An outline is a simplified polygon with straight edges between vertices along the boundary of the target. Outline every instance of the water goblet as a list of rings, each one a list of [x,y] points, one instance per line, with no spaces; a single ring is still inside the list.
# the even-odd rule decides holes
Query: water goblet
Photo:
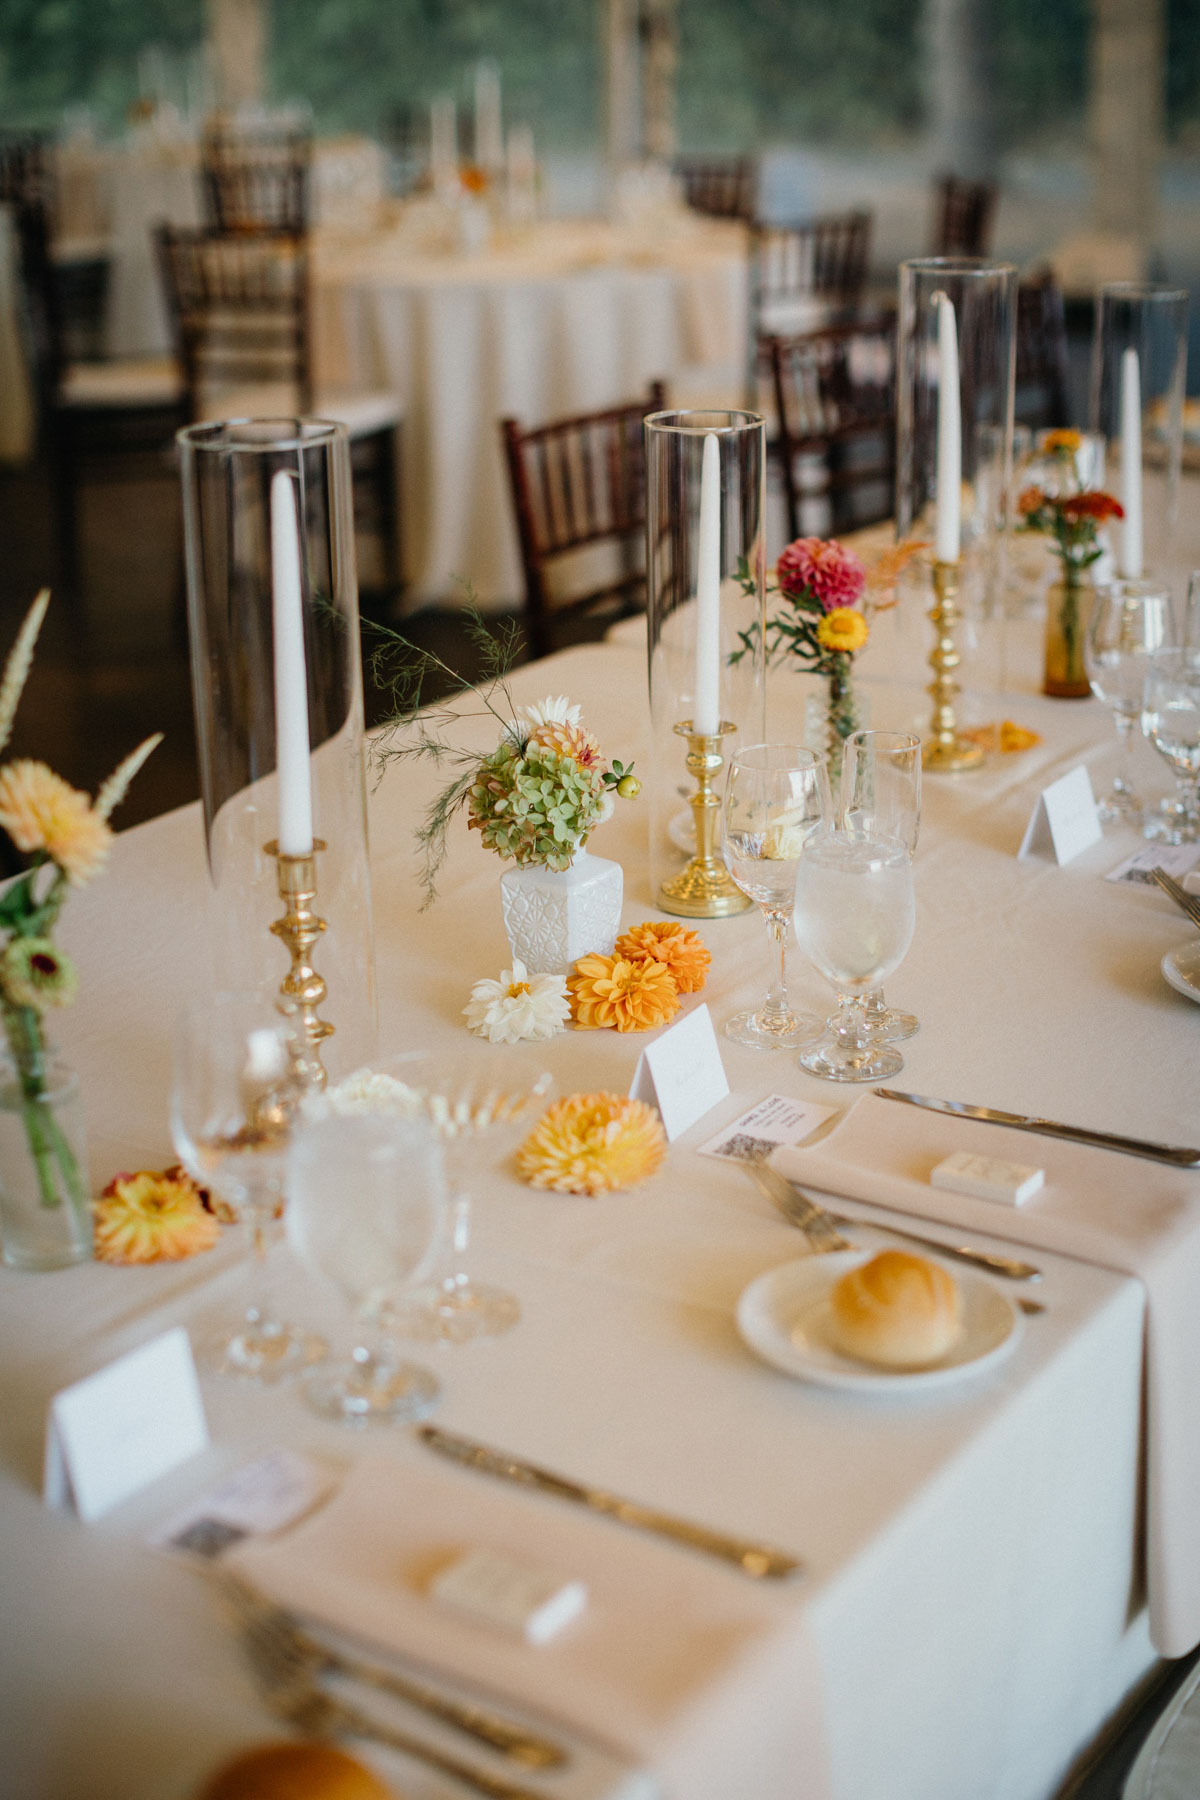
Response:
[[[1139,823],[1143,807],[1134,790],[1130,767],[1133,736],[1141,709],[1147,657],[1153,656],[1172,640],[1171,603],[1167,591],[1153,581],[1142,579],[1118,579],[1098,595],[1085,642],[1085,664],[1093,693],[1113,711],[1119,747],[1118,767],[1110,793],[1099,803],[1099,815],[1103,823]]]
[[[358,1329],[351,1357],[317,1372],[306,1384],[306,1399],[321,1415],[355,1425],[398,1423],[424,1417],[436,1403],[441,1385],[428,1370],[399,1360],[373,1327],[384,1304],[423,1271],[434,1251],[442,1214],[444,1192],[440,1142],[428,1120],[375,1113],[314,1116],[297,1122],[288,1162],[289,1200],[286,1231],[299,1257],[314,1274],[335,1286],[354,1311]]]
[[[250,1227],[252,1244],[247,1270],[255,1291],[242,1319],[201,1351],[204,1361],[221,1373],[266,1382],[287,1378],[319,1361],[327,1352],[326,1340],[276,1316],[266,1295],[269,1248],[283,1207],[287,1144],[301,1094],[292,1072],[292,1029],[267,997],[255,992],[218,992],[185,1012],[177,1032],[170,1109],[171,1133],[176,1152],[187,1171]]]
[[[1141,723],[1143,732],[1170,766],[1177,786],[1174,798],[1164,803],[1160,813],[1147,820],[1143,833],[1150,839],[1176,845],[1200,841],[1200,810],[1196,788],[1200,777],[1200,672],[1181,651],[1167,651],[1148,659],[1143,693]]]
[[[844,750],[841,792],[841,825],[851,836],[885,836],[902,842],[911,858],[915,853],[921,818],[921,743],[915,734],[865,730],[850,734]],[[882,988],[873,989],[866,997],[865,1018],[868,1033],[881,1039],[899,1041],[914,1035],[920,1028],[916,1015],[887,1007]]]
[[[724,1022],[725,1035],[743,1046],[759,1049],[795,1048],[821,1031],[821,1020],[793,1012],[788,1005],[786,982],[786,944],[798,869],[806,840],[831,814],[825,764],[814,751],[793,744],[763,744],[744,748],[731,758],[722,810],[722,854],[735,884],[761,907],[774,951],[771,983],[759,1009],[743,1011]]]
[[[802,1052],[797,1061],[809,1072],[834,1081],[868,1081],[892,1077],[904,1067],[898,1050],[868,1033],[864,1016],[866,995],[897,967],[908,949],[915,926],[911,862],[905,845],[897,839],[859,836],[835,831],[816,833],[806,845],[798,870],[795,905],[796,937],[819,973],[835,987],[840,1007],[833,1027],[816,1046]]]

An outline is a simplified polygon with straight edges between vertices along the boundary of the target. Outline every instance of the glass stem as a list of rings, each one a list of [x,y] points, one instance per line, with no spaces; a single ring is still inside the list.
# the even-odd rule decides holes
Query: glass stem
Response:
[[[787,912],[774,908],[763,908],[764,915],[772,942],[773,951],[770,983],[758,1016],[761,1021],[774,1025],[788,1017],[788,1005],[786,983],[786,948],[789,917]]]
[[[838,1045],[848,1060],[859,1059],[871,1049],[866,1037],[866,1008],[868,996],[864,994],[854,995],[838,992],[838,1010],[832,1029]]]
[[[1131,761],[1132,745],[1136,716],[1117,709],[1114,715],[1118,740],[1118,766],[1113,785],[1114,792],[1123,795],[1133,795]]]
[[[470,1195],[464,1191],[455,1191],[451,1203],[451,1269],[441,1284],[446,1288],[461,1288],[466,1286],[470,1279],[466,1268],[471,1232]]]
[[[274,1318],[270,1301],[269,1266],[270,1234],[273,1223],[273,1208],[255,1206],[252,1217],[252,1248],[247,1270],[251,1297],[244,1316],[251,1335],[260,1337],[276,1335],[280,1323]]]
[[[863,1015],[865,1024],[869,1028],[886,1023],[888,1009],[885,1001],[882,986],[870,989],[863,998]]]

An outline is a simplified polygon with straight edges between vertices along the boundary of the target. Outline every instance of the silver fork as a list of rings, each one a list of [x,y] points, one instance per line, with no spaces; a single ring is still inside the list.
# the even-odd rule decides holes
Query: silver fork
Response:
[[[529,1768],[559,1767],[568,1760],[566,1751],[556,1743],[479,1706],[468,1704],[430,1688],[413,1677],[343,1655],[310,1635],[293,1615],[267,1599],[240,1578],[227,1577],[223,1590],[239,1621],[245,1645],[266,1687],[285,1691],[306,1684],[315,1688],[315,1678],[325,1671],[341,1673],[396,1696]]]
[[[1154,880],[1160,887],[1190,919],[1193,924],[1200,926],[1200,899],[1192,895],[1160,866],[1156,866],[1151,872]]]
[[[362,1737],[399,1751],[437,1769],[492,1800],[554,1800],[546,1789],[534,1790],[499,1776],[494,1776],[400,1730],[378,1722],[311,1683],[298,1682],[266,1691],[266,1700],[272,1711],[305,1733],[317,1737]]]

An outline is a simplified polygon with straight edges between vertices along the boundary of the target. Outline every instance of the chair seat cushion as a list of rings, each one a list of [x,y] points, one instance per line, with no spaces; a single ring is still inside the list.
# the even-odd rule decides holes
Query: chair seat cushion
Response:
[[[171,358],[146,358],[70,364],[64,373],[59,390],[60,402],[67,407],[83,409],[92,408],[129,409],[180,404],[183,397],[182,381],[176,363]]]

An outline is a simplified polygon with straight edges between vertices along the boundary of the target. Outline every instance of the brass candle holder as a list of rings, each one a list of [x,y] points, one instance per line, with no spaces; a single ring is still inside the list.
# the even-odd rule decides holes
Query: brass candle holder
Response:
[[[962,772],[978,767],[983,761],[983,749],[959,736],[954,704],[960,686],[953,676],[960,660],[955,644],[954,631],[960,617],[957,605],[961,561],[949,562],[936,561],[933,566],[934,605],[928,614],[938,636],[929,660],[935,676],[928,690],[934,703],[929,732],[923,743],[922,762],[924,768],[934,772]]]
[[[326,921],[317,914],[314,905],[316,897],[316,854],[327,847],[322,840],[314,839],[312,853],[303,856],[281,853],[274,839],[264,849],[276,859],[279,897],[285,902],[285,913],[269,927],[289,951],[292,966],[280,986],[278,1005],[284,1015],[297,1021],[299,1029],[290,1051],[294,1079],[305,1089],[324,1089],[327,1078],[320,1056],[320,1044],[336,1030],[334,1026],[318,1017],[318,1010],[328,996],[326,983],[313,967],[309,953],[326,929]]]
[[[753,902],[737,887],[721,859],[714,853],[717,839],[717,817],[721,802],[713,786],[725,760],[721,747],[724,738],[733,734],[737,726],[723,719],[716,734],[694,733],[690,719],[675,725],[674,731],[688,740],[687,768],[696,780],[696,790],[690,800],[695,822],[696,853],[681,871],[661,884],[657,901],[662,910],[680,917],[717,918],[735,915],[749,909]]]

